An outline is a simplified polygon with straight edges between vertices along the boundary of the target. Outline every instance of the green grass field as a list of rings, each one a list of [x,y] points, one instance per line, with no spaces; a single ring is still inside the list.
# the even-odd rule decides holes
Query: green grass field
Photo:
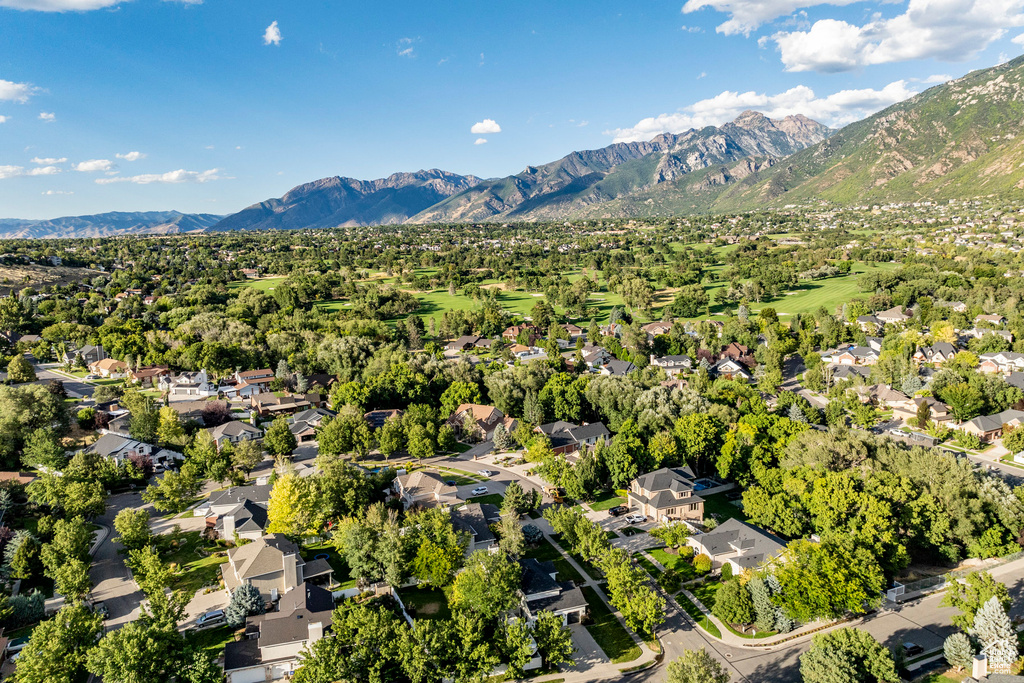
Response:
[[[654,559],[667,569],[671,569],[675,571],[686,581],[699,577],[699,575],[689,560],[677,554],[670,553],[664,548],[654,548],[647,551]]]
[[[614,615],[598,594],[595,589],[586,585],[581,589],[588,603],[591,622],[585,626],[587,630],[612,662],[617,664],[636,660],[641,654],[641,650],[629,633],[618,621]]]
[[[733,504],[726,497],[727,493],[720,493],[704,497],[704,512],[705,518],[713,514],[720,517],[719,522],[722,522],[729,518],[735,518],[745,522],[748,519],[741,507]]]
[[[269,292],[273,290],[277,284],[284,282],[288,278],[284,277],[270,277],[252,280],[250,279],[228,283],[228,289],[253,288],[265,292]]]
[[[721,630],[707,617],[706,617],[694,603],[681,592],[675,596],[676,601],[689,616],[697,622],[699,626],[711,635],[717,638],[721,638]]]
[[[626,499],[613,492],[605,492],[598,495],[593,503],[587,505],[594,511],[605,511],[617,506],[626,504]]]

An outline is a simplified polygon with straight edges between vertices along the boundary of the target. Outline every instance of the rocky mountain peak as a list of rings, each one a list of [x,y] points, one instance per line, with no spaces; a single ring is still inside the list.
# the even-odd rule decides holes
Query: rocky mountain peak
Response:
[[[751,110],[746,110],[739,115],[733,122],[734,125],[747,130],[768,128],[773,126],[774,122],[763,114],[759,112]]]

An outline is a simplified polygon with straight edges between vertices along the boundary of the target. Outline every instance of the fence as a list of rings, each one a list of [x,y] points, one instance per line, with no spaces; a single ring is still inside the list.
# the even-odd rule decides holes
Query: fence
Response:
[[[941,575],[930,577],[903,584],[895,583],[894,587],[886,592],[886,599],[891,602],[900,602],[908,596],[914,596],[921,593],[932,592],[944,589],[950,583],[965,577],[973,572],[989,570],[1024,557],[1024,551],[1020,551],[997,558],[991,558],[984,564],[978,566],[954,570]]]

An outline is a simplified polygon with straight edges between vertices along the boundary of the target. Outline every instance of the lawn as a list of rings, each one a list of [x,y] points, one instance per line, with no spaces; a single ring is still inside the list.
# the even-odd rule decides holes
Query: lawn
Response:
[[[226,625],[217,627],[187,632],[186,639],[188,643],[198,649],[206,651],[210,655],[214,657],[218,657],[223,654],[223,650],[227,643],[234,640],[234,633],[236,629]]]
[[[176,565],[171,587],[176,590],[182,590],[191,594],[206,586],[218,584],[221,578],[220,565],[228,561],[226,551],[217,544],[203,540],[199,531],[192,531],[159,537],[159,548],[162,560],[166,563]]]
[[[447,597],[442,590],[435,588],[415,586],[397,590],[398,594],[408,613],[414,619],[430,619],[443,620],[451,617]]]
[[[279,284],[284,282],[287,278],[285,277],[266,277],[268,278],[250,279],[228,283],[229,290],[234,290],[242,288],[252,288],[267,293],[271,291]]]
[[[715,603],[717,593],[720,583],[716,581],[705,581],[687,588],[708,610],[712,610]]]
[[[912,683],[960,683],[960,682],[966,674],[958,677],[954,677],[945,675],[943,674],[949,672],[933,672],[922,677],[913,679]]]
[[[636,660],[641,654],[641,649],[635,642],[630,634],[618,621],[612,612],[600,597],[594,588],[587,586],[583,586],[582,591],[588,603],[591,623],[586,625],[587,630],[612,662],[617,664]]]
[[[640,553],[635,553],[633,557],[639,565],[645,569],[652,578],[656,580],[661,576],[662,572],[656,568],[654,564]]]
[[[586,561],[578,554],[569,550],[560,542],[558,537],[554,537],[554,542],[565,552],[592,578],[599,580],[603,579],[603,573],[597,568],[590,563]]]
[[[489,494],[481,496],[468,498],[467,503],[473,503],[492,504],[500,507],[503,501],[502,495],[498,494]]]
[[[546,538],[542,538],[536,547],[526,549],[524,556],[528,558],[532,558],[542,562],[547,561],[553,562],[558,572],[556,577],[560,581],[566,581],[570,580],[578,584],[584,583],[585,579],[573,566],[570,562],[561,555],[558,551]]]
[[[587,505],[594,511],[605,511],[617,506],[626,504],[626,499],[613,492],[605,492],[597,496],[596,501]]]
[[[718,516],[720,522],[730,518],[735,518],[745,522],[748,519],[741,507],[735,505],[725,497],[731,492],[724,492],[704,497],[704,515],[707,517],[713,514]]]
[[[655,560],[667,569],[675,570],[682,577],[683,581],[687,581],[696,578],[700,576],[693,567],[689,560],[678,555],[670,553],[664,548],[654,548],[647,551]]]
[[[314,559],[317,555],[328,554],[327,561],[334,571],[333,580],[335,584],[339,584],[339,589],[343,590],[355,587],[358,580],[350,576],[350,570],[346,562],[338,553],[331,543],[321,543],[315,545],[305,546],[300,551],[302,559],[308,561]]]
[[[721,632],[713,622],[701,612],[699,608],[688,598],[681,592],[674,596],[678,603],[687,614],[698,623],[698,625],[711,635],[717,638],[721,638]]]

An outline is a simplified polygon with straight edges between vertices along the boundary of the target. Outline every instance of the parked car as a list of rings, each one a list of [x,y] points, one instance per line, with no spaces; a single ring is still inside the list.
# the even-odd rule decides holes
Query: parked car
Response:
[[[25,648],[29,641],[29,637],[24,637],[13,640],[9,643],[6,650],[8,654],[16,654]]]
[[[608,511],[610,516],[617,517],[627,513],[629,511],[628,507],[621,505],[610,508]]]
[[[902,646],[905,655],[909,657],[919,655],[923,653],[924,651],[923,647],[912,642],[904,642]]]
[[[89,374],[84,377],[85,380],[95,380],[100,379],[99,376],[93,374]]]
[[[196,628],[206,628],[220,625],[226,623],[226,617],[223,610],[215,610],[209,611],[199,616],[196,621]]]
[[[626,516],[625,521],[631,524],[638,524],[646,522],[646,516],[638,513],[634,513]]]
[[[456,481],[454,480],[446,480],[445,483],[446,485],[451,486],[456,486]]]
[[[488,477],[494,476],[495,472],[489,471],[491,470],[480,470],[479,473],[481,476]]]
[[[484,486],[474,488],[471,492],[472,496],[479,496],[484,495],[488,493],[488,488]]]
[[[100,601],[93,604],[92,609],[93,612],[102,616],[105,621],[109,616],[109,611],[106,606],[104,602]]]

